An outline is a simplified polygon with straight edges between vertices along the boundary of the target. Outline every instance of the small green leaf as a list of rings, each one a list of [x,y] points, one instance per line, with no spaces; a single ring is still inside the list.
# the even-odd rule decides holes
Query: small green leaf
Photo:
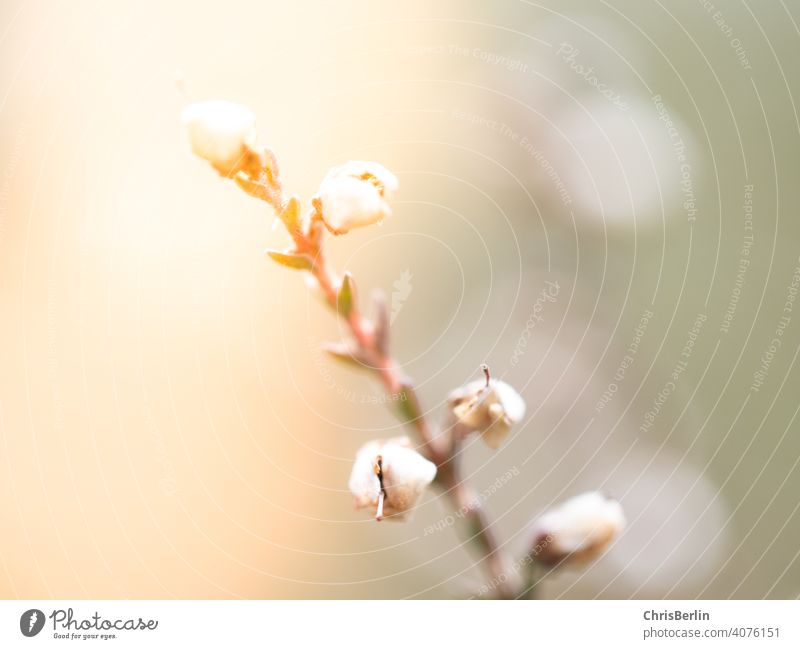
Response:
[[[375,347],[382,355],[389,355],[389,333],[390,317],[388,312],[386,296],[382,290],[376,290],[373,294],[373,302],[375,310],[374,329],[374,335]]]
[[[252,179],[242,174],[239,174],[233,177],[235,181],[243,191],[256,198],[267,201],[269,196],[269,191],[266,185],[260,182],[252,180]]]
[[[286,252],[282,252],[273,250],[266,250],[267,254],[275,261],[287,267],[299,270],[311,270],[314,265],[313,259],[307,255],[299,253],[295,253],[290,251]]]
[[[398,402],[397,404],[399,416],[404,423],[413,423],[422,417],[420,406],[415,393],[410,386],[401,384],[400,389],[396,395]]]
[[[352,312],[354,304],[354,294],[355,292],[354,281],[350,273],[346,272],[343,277],[341,286],[338,293],[337,306],[339,312],[344,318],[349,318]]]
[[[292,196],[284,207],[279,216],[289,232],[297,232],[301,231],[301,223],[300,204],[299,200],[296,196]]]
[[[279,171],[277,158],[274,152],[267,147],[263,147],[263,152],[262,161],[264,174],[265,174],[269,183],[274,186],[279,185]]]
[[[362,358],[357,346],[352,343],[344,342],[331,342],[322,344],[322,349],[333,358],[345,364],[357,367],[362,368],[366,365],[366,361]]]

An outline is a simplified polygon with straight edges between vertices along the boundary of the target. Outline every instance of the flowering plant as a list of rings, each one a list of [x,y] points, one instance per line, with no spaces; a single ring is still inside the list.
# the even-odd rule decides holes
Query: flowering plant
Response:
[[[268,250],[266,254],[283,266],[308,273],[319,287],[327,303],[347,323],[352,339],[325,345],[326,351],[336,358],[376,373],[398,407],[398,414],[414,433],[414,444],[408,437],[367,442],[357,453],[348,485],[358,507],[368,509],[377,520],[407,521],[428,485],[435,484],[446,494],[464,522],[466,536],[486,569],[488,585],[480,594],[491,592],[501,598],[532,597],[543,570],[580,565],[598,556],[622,530],[626,522],[620,505],[593,491],[574,498],[539,517],[531,526],[529,550],[522,560],[512,563],[504,546],[497,541],[489,516],[473,489],[461,478],[460,463],[462,442],[474,433],[495,450],[525,415],[525,401],[511,385],[492,378],[486,365],[481,366],[484,377],[455,390],[448,396],[448,418],[435,434],[423,412],[411,381],[400,370],[389,349],[390,318],[384,294],[377,292],[373,299],[374,317],[368,318],[360,308],[355,280],[350,273],[337,274],[327,263],[324,252],[325,232],[341,236],[354,229],[380,222],[392,215],[388,201],[399,186],[396,176],[376,162],[350,161],[329,171],[306,211],[301,210],[300,199],[284,191],[275,154],[256,140],[255,117],[248,108],[226,101],[206,101],[187,106],[182,118],[194,153],[209,162],[222,177],[232,178],[243,191],[269,204],[278,215],[293,242],[286,250]]]

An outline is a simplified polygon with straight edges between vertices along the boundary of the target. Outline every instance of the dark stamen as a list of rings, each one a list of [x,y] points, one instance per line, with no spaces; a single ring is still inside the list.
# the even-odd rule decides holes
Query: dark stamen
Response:
[[[386,497],[386,491],[384,486],[383,479],[382,456],[378,455],[375,460],[374,469],[375,473],[378,478],[380,491],[379,494],[376,515],[376,521],[381,521],[383,517],[384,504]]]
[[[486,382],[486,383],[485,387],[489,388],[490,382],[490,372],[489,367],[488,365],[484,363],[485,364],[481,364],[480,368],[483,372],[485,376]]]

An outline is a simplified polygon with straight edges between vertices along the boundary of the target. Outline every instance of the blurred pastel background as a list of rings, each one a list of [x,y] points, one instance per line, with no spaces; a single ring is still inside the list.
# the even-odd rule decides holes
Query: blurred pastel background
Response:
[[[0,10],[0,596],[8,598],[432,598],[466,596],[482,576],[447,520],[449,503],[431,491],[410,524],[377,524],[353,509],[346,485],[353,453],[365,440],[401,433],[374,381],[324,359],[317,347],[345,333],[297,275],[266,260],[262,250],[287,241],[266,206],[242,194],[189,154],[177,118],[192,99],[225,98],[247,104],[258,114],[260,137],[278,153],[287,187],[307,200],[328,168],[349,159],[377,159],[398,174],[401,185],[392,220],[329,242],[331,260],[356,274],[364,294],[381,287],[393,298],[393,347],[435,421],[449,390],[477,376],[482,361],[521,391],[529,406],[525,422],[495,454],[476,442],[467,449],[467,473],[496,519],[497,533],[515,554],[525,549],[530,518],[563,498],[598,488],[622,501],[630,527],[605,556],[585,571],[563,573],[543,585],[546,598],[793,597],[800,595],[798,368],[800,312],[785,309],[800,259],[800,126],[797,109],[800,5],[795,1],[762,3],[522,1],[488,2],[22,2],[10,0]],[[515,477],[492,488],[510,470]]]

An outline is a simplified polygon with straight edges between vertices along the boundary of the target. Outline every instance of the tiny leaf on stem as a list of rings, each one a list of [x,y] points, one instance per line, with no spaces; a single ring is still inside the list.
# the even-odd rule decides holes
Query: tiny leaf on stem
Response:
[[[252,179],[243,173],[240,173],[233,177],[235,181],[241,189],[251,196],[269,202],[270,193],[268,186],[261,182]]]
[[[269,182],[274,186],[280,186],[279,170],[277,158],[274,152],[267,147],[263,147],[263,170]]]
[[[329,342],[322,344],[322,349],[328,354],[335,359],[346,364],[357,367],[364,367],[367,361],[363,357],[355,344],[346,342]]]
[[[421,411],[419,402],[413,389],[409,384],[401,384],[398,393],[398,409],[401,420],[405,423],[412,423],[420,419],[423,415]]]
[[[281,219],[290,233],[300,232],[302,230],[301,226],[300,205],[299,199],[295,196],[292,196],[279,214],[280,219]]]
[[[307,255],[290,251],[286,252],[282,252],[273,250],[266,250],[267,254],[275,261],[289,268],[300,270],[311,270],[314,265],[313,259]]]
[[[354,308],[355,296],[355,289],[353,277],[349,272],[345,272],[342,281],[338,294],[337,301],[337,307],[340,314],[345,318],[349,318]]]
[[[390,318],[388,311],[386,297],[383,291],[377,289],[373,294],[373,302],[375,309],[375,327],[374,336],[376,349],[383,355],[389,355],[389,340],[388,342]]]

